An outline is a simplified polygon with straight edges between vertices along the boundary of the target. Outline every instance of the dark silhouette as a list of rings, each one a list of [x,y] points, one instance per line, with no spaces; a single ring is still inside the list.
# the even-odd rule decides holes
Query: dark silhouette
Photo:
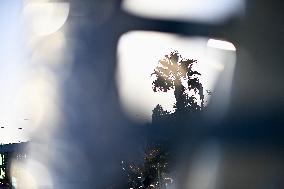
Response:
[[[200,73],[194,70],[193,69],[193,64],[197,63],[197,60],[189,59],[184,59],[177,51],[173,51],[163,59],[159,61],[157,66],[151,76],[155,78],[152,84],[153,91],[156,92],[160,91],[163,92],[167,92],[173,89],[176,101],[173,108],[176,110],[173,113],[164,109],[159,103],[153,110],[152,118],[153,122],[149,130],[149,135],[147,139],[147,147],[144,153],[144,158],[143,163],[139,164],[129,163],[127,164],[123,163],[123,168],[127,174],[129,187],[136,189],[137,188],[141,188],[145,189],[152,188],[157,188],[161,189],[166,188],[166,185],[172,184],[173,180],[171,177],[170,168],[173,160],[170,156],[174,150],[170,143],[175,143],[175,141],[170,140],[171,136],[170,137],[164,129],[168,129],[172,122],[172,121],[179,120],[181,114],[191,118],[191,115],[200,112],[204,109],[204,100],[203,87],[199,80]],[[162,136],[158,136],[157,133],[161,133]]]
[[[199,80],[200,73],[192,69],[193,64],[197,63],[197,60],[189,59],[184,59],[177,51],[173,51],[163,59],[159,61],[157,66],[151,76],[156,78],[155,79],[152,84],[153,91],[155,92],[159,91],[166,92],[173,89],[176,101],[174,106],[176,114],[198,111],[202,110],[204,107],[204,100],[203,87]],[[159,103],[153,111],[153,116],[159,115],[160,116],[167,115],[171,112],[164,111]],[[199,95],[199,99],[195,98]],[[200,103],[197,101],[200,100]],[[191,93],[194,92],[194,94]]]
[[[162,106],[159,104],[152,110],[152,121],[154,122],[158,120],[158,121],[162,121],[165,120],[165,116],[169,116],[170,114],[170,112],[166,110],[163,110]]]
[[[167,187],[165,186],[169,184],[173,181],[169,176],[169,154],[165,147],[158,145],[148,146],[145,150],[143,161],[143,163],[139,165],[132,163],[126,163],[122,162],[123,169],[127,174],[129,187],[134,189],[143,188],[141,189],[157,188],[161,189]]]

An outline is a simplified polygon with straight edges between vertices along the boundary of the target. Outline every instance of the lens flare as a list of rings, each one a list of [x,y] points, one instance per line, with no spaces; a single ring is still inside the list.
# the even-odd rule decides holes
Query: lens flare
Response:
[[[47,188],[51,189],[53,188],[53,184],[51,176],[46,166],[39,162],[35,160],[27,160],[23,162],[17,162],[15,159],[13,163],[12,161],[11,170],[11,178],[13,178],[13,183],[15,188],[18,189],[32,189]]]
[[[64,24],[67,20],[69,12],[70,7],[69,3],[55,2],[31,2],[26,4],[24,8],[23,13],[25,19],[28,26],[28,28],[33,35],[42,36],[49,35],[59,30]]]

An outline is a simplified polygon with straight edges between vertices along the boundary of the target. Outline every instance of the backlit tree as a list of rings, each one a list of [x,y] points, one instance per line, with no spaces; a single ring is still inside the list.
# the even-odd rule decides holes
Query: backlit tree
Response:
[[[154,71],[151,75],[154,79],[152,86],[154,93],[159,91],[163,92],[167,92],[170,90],[174,90],[174,94],[175,96],[176,102],[174,106],[176,113],[181,112],[185,112],[202,110],[204,106],[204,100],[203,87],[199,80],[200,73],[194,70],[193,69],[193,64],[197,63],[197,60],[181,58],[183,57],[177,51],[172,51],[169,55],[165,55],[164,59],[159,60],[158,64]]]

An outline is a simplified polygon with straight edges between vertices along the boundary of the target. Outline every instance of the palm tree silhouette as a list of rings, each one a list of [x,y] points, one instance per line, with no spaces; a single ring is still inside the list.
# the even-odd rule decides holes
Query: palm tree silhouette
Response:
[[[174,108],[176,109],[175,113],[202,110],[204,106],[204,102],[203,87],[199,80],[200,73],[192,69],[193,64],[198,62],[197,60],[189,59],[185,59],[176,51],[172,51],[169,55],[165,55],[165,58],[159,61],[157,66],[151,76],[155,78],[152,84],[153,91],[155,92],[159,91],[166,92],[173,89],[176,101]],[[199,96],[200,103],[197,102],[196,94]],[[193,91],[193,95],[190,95],[190,93]]]

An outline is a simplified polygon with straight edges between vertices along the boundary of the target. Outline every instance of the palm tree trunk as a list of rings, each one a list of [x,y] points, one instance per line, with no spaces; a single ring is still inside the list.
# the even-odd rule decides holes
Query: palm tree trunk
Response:
[[[176,112],[180,112],[184,110],[185,96],[184,98],[185,87],[184,87],[179,79],[176,79],[175,82],[175,88],[174,93],[176,101]]]

